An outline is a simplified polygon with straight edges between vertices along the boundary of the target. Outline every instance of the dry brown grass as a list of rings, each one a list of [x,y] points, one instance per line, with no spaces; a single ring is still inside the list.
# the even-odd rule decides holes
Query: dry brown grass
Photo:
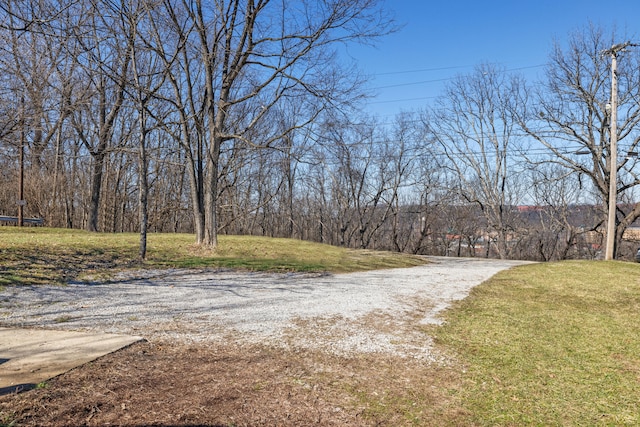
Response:
[[[46,387],[0,398],[0,418],[19,426],[67,426],[71,425],[166,426],[310,426],[430,425],[433,420],[438,420],[438,425],[465,425],[466,414],[460,408],[456,391],[461,387],[461,378],[454,369],[417,360],[371,355],[341,357],[324,352],[299,349],[284,350],[267,346],[230,344],[224,345],[203,344],[181,345],[165,342],[137,344],[71,371],[48,382]]]

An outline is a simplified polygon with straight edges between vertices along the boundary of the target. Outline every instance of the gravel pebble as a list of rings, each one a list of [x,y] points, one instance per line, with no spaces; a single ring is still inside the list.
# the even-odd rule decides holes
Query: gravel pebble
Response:
[[[439,313],[453,301],[466,297],[470,289],[503,270],[526,262],[467,258],[428,257],[432,263],[417,267],[344,274],[289,274],[178,270],[144,271],[122,274],[110,283],[73,283],[66,286],[31,286],[7,287],[0,294],[0,327],[32,327],[139,335],[151,340],[171,339],[185,342],[227,340],[235,340],[293,347],[319,348],[338,354],[351,354],[355,352],[380,353],[431,360],[436,360],[431,341],[416,325],[440,323]]]

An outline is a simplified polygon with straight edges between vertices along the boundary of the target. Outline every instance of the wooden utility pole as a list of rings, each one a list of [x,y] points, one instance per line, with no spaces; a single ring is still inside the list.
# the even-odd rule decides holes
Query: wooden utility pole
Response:
[[[610,54],[612,59],[611,66],[612,81],[611,88],[610,121],[609,178],[609,191],[607,229],[606,238],[605,260],[610,260],[614,259],[615,253],[616,228],[617,194],[617,85],[617,57],[620,52],[624,51],[627,46],[637,46],[628,41],[627,42],[614,45],[603,54]]]

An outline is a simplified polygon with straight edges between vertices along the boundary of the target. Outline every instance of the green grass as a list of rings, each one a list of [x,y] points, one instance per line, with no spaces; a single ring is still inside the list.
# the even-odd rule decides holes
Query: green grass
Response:
[[[312,272],[318,271],[345,272],[418,265],[426,262],[422,258],[386,252],[358,251],[291,239],[277,239],[247,236],[219,236],[219,248],[214,251],[201,249],[194,244],[194,236],[189,234],[149,234],[148,239],[148,258],[143,264],[137,260],[139,235],[134,233],[110,234],[67,229],[0,227],[0,286],[7,285],[60,283],[87,278],[106,278],[112,271],[133,268],[228,268],[259,271],[289,271]]]
[[[460,362],[466,371],[461,398],[475,425],[640,425],[640,265],[620,262],[581,262],[577,261],[522,266],[502,273],[473,290],[470,297],[458,303],[447,312],[447,324],[434,330],[439,340]]]

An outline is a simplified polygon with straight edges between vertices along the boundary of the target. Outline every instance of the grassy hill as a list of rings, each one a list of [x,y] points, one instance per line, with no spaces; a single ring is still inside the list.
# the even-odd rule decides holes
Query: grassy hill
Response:
[[[395,253],[344,249],[332,246],[290,239],[279,239],[249,236],[219,236],[220,245],[216,251],[205,250],[193,244],[195,236],[187,234],[150,234],[148,238],[148,259],[142,264],[137,259],[139,234],[129,233],[90,233],[80,230],[37,228],[0,227],[0,285],[60,283],[70,280],[81,280],[87,277],[99,277],[107,275],[115,269],[143,268],[227,268],[268,271],[319,271],[344,272],[412,266],[426,263],[423,258]]]

